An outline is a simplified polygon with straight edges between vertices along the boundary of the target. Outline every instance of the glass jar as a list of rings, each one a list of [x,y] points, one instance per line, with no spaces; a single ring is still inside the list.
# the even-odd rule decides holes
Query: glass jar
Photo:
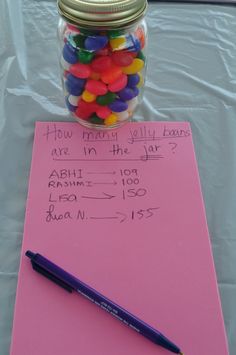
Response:
[[[147,6],[147,0],[58,0],[58,8],[60,15],[58,34],[60,45],[60,64],[65,103],[70,113],[78,122],[87,127],[104,129],[118,127],[131,119],[138,105],[142,99],[146,68],[147,29],[144,17]]]

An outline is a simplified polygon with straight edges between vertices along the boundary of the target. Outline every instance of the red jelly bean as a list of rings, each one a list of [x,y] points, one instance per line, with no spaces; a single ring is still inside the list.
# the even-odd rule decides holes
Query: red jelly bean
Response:
[[[122,74],[117,80],[110,84],[108,86],[109,91],[113,92],[117,92],[120,91],[126,87],[128,79],[126,74]]]
[[[78,107],[75,112],[75,115],[79,117],[80,118],[84,119],[88,119],[93,113],[95,113],[99,106],[98,104],[94,102],[90,103],[86,102],[85,101],[81,99],[78,104]]]
[[[86,84],[85,87],[86,90],[93,94],[98,95],[104,95],[106,94],[108,90],[106,84],[103,83],[103,82],[96,80],[89,79]]]
[[[111,111],[109,107],[105,106],[100,106],[96,111],[97,116],[103,119],[106,119],[111,113]]]
[[[122,75],[122,71],[121,67],[120,67],[113,65],[109,69],[101,74],[101,79],[104,83],[109,84],[113,83],[114,82]]]
[[[110,49],[108,45],[107,46],[96,52],[96,56],[107,56],[109,53]]]
[[[77,63],[70,66],[69,71],[75,76],[82,79],[87,78],[90,76],[92,70],[91,69],[89,65],[80,63]]]
[[[118,66],[127,66],[131,64],[133,60],[133,54],[132,56],[131,52],[123,51],[116,51],[112,53],[111,57],[113,62]]]
[[[108,56],[102,56],[97,58],[96,58],[92,61],[91,66],[93,70],[93,71],[98,72],[103,72],[107,70],[111,67],[112,62],[110,57]]]

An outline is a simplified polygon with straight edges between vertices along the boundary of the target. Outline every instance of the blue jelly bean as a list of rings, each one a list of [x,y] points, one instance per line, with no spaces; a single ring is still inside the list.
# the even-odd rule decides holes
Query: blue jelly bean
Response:
[[[118,99],[116,99],[116,100],[112,102],[112,103],[108,105],[110,109],[114,112],[120,112],[124,111],[128,109],[128,104],[122,100]]]
[[[67,90],[70,94],[75,96],[79,96],[81,95],[83,91],[83,87],[79,86],[72,82],[68,80],[65,82],[65,86]]]
[[[100,50],[106,46],[108,42],[108,37],[106,36],[88,36],[86,39],[84,44],[85,48],[86,49],[90,51],[96,51]]]
[[[136,87],[134,87],[133,90],[134,97],[138,96],[139,94],[139,89]]]
[[[132,75],[128,75],[128,81],[127,86],[131,88],[135,87],[139,82],[140,80],[140,78],[138,74],[130,74]]]
[[[72,74],[68,74],[67,76],[67,80],[72,84],[77,86],[81,88],[84,88],[85,82],[86,84],[86,79],[79,78],[75,76]]]
[[[132,35],[128,35],[126,39],[127,43],[128,51],[135,52],[137,52],[141,50],[141,44],[139,40],[136,36]]]
[[[125,101],[130,100],[133,98],[134,98],[134,93],[132,88],[127,87],[122,90],[118,92],[118,94],[120,98],[121,99]]]
[[[64,45],[62,53],[64,60],[71,64],[74,64],[78,62],[78,59],[76,50],[77,49],[73,48],[68,42]]]
[[[73,105],[69,102],[68,97],[66,97],[65,100],[66,105],[69,110],[69,111],[74,112],[76,111],[77,108],[78,107]]]

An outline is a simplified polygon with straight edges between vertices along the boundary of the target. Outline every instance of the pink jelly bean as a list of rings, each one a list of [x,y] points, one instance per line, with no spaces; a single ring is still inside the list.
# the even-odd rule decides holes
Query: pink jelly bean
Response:
[[[127,66],[131,64],[133,60],[133,54],[132,56],[131,52],[123,51],[114,51],[111,56],[113,63],[119,66]]]
[[[117,80],[110,84],[108,86],[109,91],[113,92],[117,92],[120,91],[126,87],[128,79],[126,74],[122,74]]]
[[[88,80],[85,86],[85,89],[91,93],[97,95],[104,95],[106,94],[108,90],[106,84],[100,81],[91,79],[88,79]]]
[[[87,78],[89,77],[92,71],[89,65],[88,64],[76,63],[77,64],[72,64],[69,69],[70,73],[79,78],[83,78],[81,79]]]
[[[100,106],[96,111],[97,116],[103,119],[105,119],[111,114],[111,110],[106,106]]]
[[[75,26],[68,24],[67,27],[68,29],[74,32],[79,33],[80,33],[80,30]]]
[[[122,71],[121,67],[115,66],[117,65],[112,65],[109,69],[101,73],[101,79],[104,83],[109,84],[113,83],[114,82],[121,76],[122,76]]]
[[[97,58],[96,58],[92,61],[91,66],[93,70],[93,71],[98,72],[98,73],[103,72],[110,69],[112,62],[111,58],[108,56],[102,56]]]

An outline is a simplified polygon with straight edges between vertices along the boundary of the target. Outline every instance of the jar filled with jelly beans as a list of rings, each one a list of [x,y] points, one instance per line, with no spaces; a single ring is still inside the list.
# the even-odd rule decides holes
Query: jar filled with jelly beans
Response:
[[[77,121],[85,126],[103,129],[118,127],[132,118],[135,111],[142,98],[145,78],[146,64],[147,31],[144,16],[147,6],[147,0],[58,0],[58,8],[60,16],[58,31],[60,43],[60,65],[65,99],[65,103],[70,113]]]

